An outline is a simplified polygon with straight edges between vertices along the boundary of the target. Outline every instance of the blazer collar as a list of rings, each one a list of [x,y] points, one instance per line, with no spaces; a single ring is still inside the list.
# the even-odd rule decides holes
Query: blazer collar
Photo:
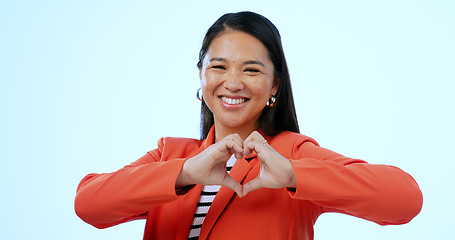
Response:
[[[210,146],[210,145],[214,144],[215,140],[215,128],[213,124],[208,134],[206,138],[206,139],[203,140],[201,145],[201,149],[204,150]]]

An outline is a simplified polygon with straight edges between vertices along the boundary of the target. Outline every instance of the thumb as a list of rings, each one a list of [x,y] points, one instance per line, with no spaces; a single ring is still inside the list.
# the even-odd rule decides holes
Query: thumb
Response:
[[[233,177],[228,174],[227,173],[221,185],[226,187],[236,192],[239,197],[242,197],[243,195],[242,188],[243,190],[243,188],[240,183],[237,182]]]
[[[245,196],[250,192],[263,188],[261,181],[258,176],[256,178],[247,183],[243,186],[243,196]]]

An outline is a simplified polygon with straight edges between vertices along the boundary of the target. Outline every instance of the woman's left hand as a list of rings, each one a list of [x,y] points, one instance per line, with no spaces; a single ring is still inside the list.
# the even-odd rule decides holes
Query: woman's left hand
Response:
[[[257,157],[261,164],[260,171],[257,177],[244,185],[243,188],[243,196],[250,192],[263,188],[272,188],[277,189],[286,187],[289,188],[296,188],[297,183],[296,180],[294,170],[290,161],[274,150],[265,140],[261,134],[254,130],[245,140],[243,144],[244,156],[250,156],[253,150],[257,153]]]

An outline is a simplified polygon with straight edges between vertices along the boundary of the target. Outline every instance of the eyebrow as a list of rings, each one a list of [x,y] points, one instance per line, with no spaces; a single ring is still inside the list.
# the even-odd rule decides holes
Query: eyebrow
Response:
[[[211,57],[210,62],[215,61],[227,62],[228,61],[224,58],[212,58]]]
[[[261,65],[261,66],[265,67],[265,65],[260,61],[252,60],[247,61],[243,62],[244,65],[253,64]],[[215,61],[226,62],[228,61],[224,58],[220,58],[214,57],[216,58],[212,58],[211,57],[210,62]]]
[[[242,64],[246,65],[249,64],[255,64],[260,65],[264,67],[266,66],[262,63],[263,62],[252,60],[248,61],[246,61]]]

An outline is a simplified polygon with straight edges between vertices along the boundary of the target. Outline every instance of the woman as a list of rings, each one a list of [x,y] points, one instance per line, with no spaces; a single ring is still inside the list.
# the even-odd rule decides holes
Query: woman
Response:
[[[135,162],[113,173],[87,175],[79,185],[75,202],[76,213],[85,221],[98,228],[104,228],[135,219],[147,219],[143,239],[313,239],[313,226],[318,216],[325,212],[339,212],[370,220],[382,225],[407,223],[420,212],[422,204],[422,196],[417,184],[410,175],[395,167],[383,165],[373,165],[357,159],[351,159],[318,146],[313,139],[299,134],[288,71],[278,30],[267,18],[251,12],[225,14],[211,26],[206,35],[200,53],[198,65],[200,73],[202,97],[199,93],[198,98],[202,101],[201,120],[202,140],[175,138],[165,138],[160,140],[157,148]]]

